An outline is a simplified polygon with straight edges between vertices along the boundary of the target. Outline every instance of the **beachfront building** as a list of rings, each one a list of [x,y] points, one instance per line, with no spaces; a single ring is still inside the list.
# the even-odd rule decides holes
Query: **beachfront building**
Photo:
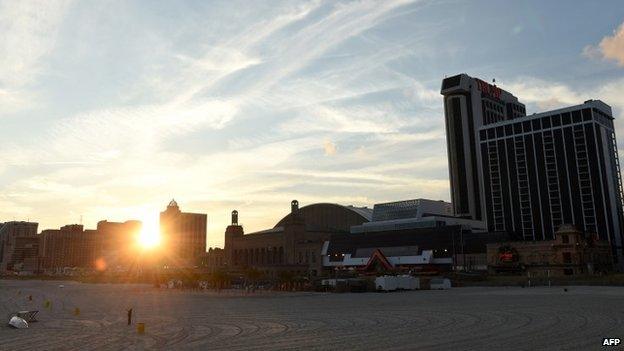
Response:
[[[352,226],[367,222],[372,219],[372,211],[365,207],[344,206],[339,204],[323,203],[313,204],[299,208],[298,200],[292,200],[290,213],[283,218],[272,228],[251,233],[245,234],[242,226],[238,221],[238,211],[232,211],[232,224],[227,227],[225,234],[225,265],[231,270],[257,269],[270,277],[277,277],[281,271],[302,276],[314,276],[319,275],[323,268],[321,257],[321,251],[324,243],[334,234],[347,234]]]
[[[201,258],[206,252],[207,214],[181,212],[176,200],[172,200],[168,205],[165,211],[160,213],[160,228],[162,240],[164,266],[172,268],[190,268],[200,266]]]
[[[505,231],[525,241],[554,240],[556,229],[565,223],[573,224],[586,238],[595,234],[611,245],[613,256],[618,265],[624,266],[623,248],[624,222],[622,187],[612,108],[600,100],[588,100],[581,104],[527,116],[524,106],[516,97],[494,85],[464,74],[443,79],[441,92],[444,98],[451,191],[455,215],[486,222],[489,232]]]

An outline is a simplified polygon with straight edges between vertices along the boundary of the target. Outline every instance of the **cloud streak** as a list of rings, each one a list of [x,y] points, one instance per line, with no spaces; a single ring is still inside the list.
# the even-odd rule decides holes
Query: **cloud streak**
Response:
[[[450,70],[471,70],[460,45],[451,41],[440,50],[440,38],[463,32],[447,19],[446,3],[418,1],[323,1],[257,3],[218,2],[189,4],[184,2],[141,3],[0,2],[0,37],[9,39],[0,41],[0,114],[5,134],[0,150],[0,219],[38,219],[42,229],[74,222],[82,215],[87,226],[93,226],[99,219],[124,220],[159,211],[174,196],[184,210],[205,212],[209,215],[209,245],[220,245],[231,208],[239,209],[247,231],[263,229],[280,220],[294,197],[303,204],[320,201],[369,206],[377,202],[419,197],[448,199],[448,175],[442,105],[439,89],[440,78]],[[581,101],[584,97],[602,98],[620,110],[624,105],[615,92],[624,87],[621,80],[611,79],[590,94],[567,84],[527,73],[507,88],[538,110]],[[516,38],[529,33],[527,26]],[[430,12],[440,6],[440,16]]]
[[[358,181],[358,170],[375,161],[350,148],[339,154],[337,145],[355,134],[368,135],[379,142],[408,147],[410,141],[400,140],[400,129],[410,126],[405,117],[395,117],[400,105],[366,101],[371,94],[388,94],[403,99],[424,98],[404,95],[404,90],[414,86],[423,93],[427,89],[419,82],[384,68],[384,64],[409,53],[396,44],[382,50],[345,50],[343,46],[379,25],[410,1],[363,1],[338,3],[315,1],[299,4],[292,3],[272,8],[270,16],[257,16],[251,21],[246,17],[225,35],[200,45],[200,51],[174,50],[175,43],[166,36],[156,41],[150,33],[148,41],[157,48],[153,58],[129,58],[128,64],[149,62],[120,93],[118,100],[107,101],[105,107],[87,108],[49,121],[46,127],[28,139],[8,140],[0,151],[0,179],[4,179],[3,201],[10,203],[0,215],[37,217],[45,228],[75,221],[80,213],[88,224],[104,218],[125,219],[157,210],[171,197],[175,197],[190,210],[210,212],[209,243],[220,243],[230,208],[222,208],[217,204],[238,205],[249,212],[251,229],[258,229],[281,216],[279,204],[299,196],[304,201],[332,201],[365,204],[372,199],[365,194],[371,189],[398,189],[409,185],[410,174],[398,182]],[[47,10],[19,9],[32,27],[39,20],[38,27],[6,30],[15,38],[23,38],[37,48],[31,58],[20,67],[15,55],[6,59],[5,71],[0,71],[0,81],[11,86],[0,91],[3,99],[23,108],[21,90],[46,73],[46,59],[55,49],[55,37],[67,13],[69,3],[49,4]],[[330,194],[336,186],[348,185],[352,182],[360,182],[359,193]],[[340,180],[333,178],[335,162],[343,162],[347,176]],[[63,47],[88,50],[88,45],[61,38]],[[102,20],[82,3],[81,14],[95,23]],[[321,154],[328,154],[327,162],[310,168],[321,146]],[[308,194],[306,188],[320,186],[329,189],[316,195]],[[124,32],[105,24],[97,35],[105,36],[107,31]],[[185,152],[177,148],[187,140],[196,144]],[[178,37],[198,27],[181,27]],[[371,73],[381,78],[369,83],[365,77]],[[67,80],[76,72],[62,67]],[[20,79],[6,79],[18,71],[24,74]],[[241,132],[236,130],[246,124],[254,126]],[[293,173],[275,173],[280,169],[292,169]],[[132,28],[131,32],[141,40],[141,33]],[[10,12],[1,10],[3,16],[15,16]],[[62,208],[54,205],[59,201],[65,202]],[[98,47],[105,52],[116,48]],[[97,33],[97,29],[89,28],[88,33]]]
[[[34,83],[43,70],[44,59],[54,49],[59,27],[71,2],[63,0],[55,1],[21,1],[17,2],[5,0],[0,2],[0,32],[2,36],[0,43],[0,117],[6,113],[11,113],[26,108],[35,96],[25,88]]]

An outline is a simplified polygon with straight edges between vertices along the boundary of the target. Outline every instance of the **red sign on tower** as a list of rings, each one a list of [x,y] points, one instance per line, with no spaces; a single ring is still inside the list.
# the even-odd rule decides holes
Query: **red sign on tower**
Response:
[[[502,90],[499,88],[495,86],[485,82],[479,79],[475,79],[477,82],[477,86],[480,91],[496,99],[500,99],[500,97]]]

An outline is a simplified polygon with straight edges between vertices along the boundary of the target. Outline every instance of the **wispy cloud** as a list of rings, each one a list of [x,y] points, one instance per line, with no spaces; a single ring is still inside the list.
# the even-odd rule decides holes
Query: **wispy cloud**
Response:
[[[297,1],[193,3],[164,1],[156,11],[151,2],[116,3],[0,1],[0,118],[7,122],[0,150],[0,218],[38,219],[43,229],[77,221],[82,214],[87,227],[104,218],[123,220],[159,210],[173,196],[185,210],[209,213],[209,244],[220,245],[230,209],[237,208],[248,231],[272,226],[288,209],[289,200],[296,198],[303,204],[320,201],[360,205],[413,197],[448,199],[448,176],[442,105],[438,86],[445,71],[471,69],[463,54],[469,51],[455,41],[439,45],[440,37],[463,32],[448,18],[446,3],[402,0],[378,1]],[[615,92],[624,86],[620,80],[612,79],[592,92],[544,78],[515,81],[509,89],[538,110],[581,101],[586,97],[602,98],[620,109],[623,105]],[[528,27],[517,38],[528,35]]]
[[[616,116],[618,112],[624,112],[624,98],[619,93],[624,87],[624,78],[617,78],[595,84],[595,86],[589,86],[582,84],[576,86],[572,86],[560,82],[541,79],[533,77],[519,77],[516,81],[504,87],[515,94],[522,101],[529,104],[533,112],[540,112],[544,110],[559,108],[571,105],[580,104],[589,99],[601,99],[616,109]]]
[[[510,84],[505,86],[504,89],[511,91],[523,102],[530,105],[529,108],[533,108],[532,112],[536,112],[563,107],[567,105],[573,105],[583,103],[583,98],[578,91],[562,83],[550,81],[533,77],[520,77]]]
[[[2,36],[0,43],[0,115],[26,108],[32,103],[33,95],[26,87],[34,82],[43,69],[43,59],[54,49],[58,30],[70,2],[65,0],[54,1],[12,1],[6,0],[0,2],[0,32]]]

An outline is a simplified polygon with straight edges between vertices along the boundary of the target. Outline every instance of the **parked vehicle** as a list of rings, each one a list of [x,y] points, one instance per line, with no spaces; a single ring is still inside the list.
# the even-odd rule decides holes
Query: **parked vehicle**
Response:
[[[397,280],[397,289],[402,290],[413,290],[420,289],[420,280],[419,278],[408,275],[407,275],[396,276]]]
[[[393,276],[389,276],[385,275],[386,276],[377,277],[375,280],[375,286],[378,292],[379,291],[393,291],[397,290],[398,286],[398,281],[397,277]]]

